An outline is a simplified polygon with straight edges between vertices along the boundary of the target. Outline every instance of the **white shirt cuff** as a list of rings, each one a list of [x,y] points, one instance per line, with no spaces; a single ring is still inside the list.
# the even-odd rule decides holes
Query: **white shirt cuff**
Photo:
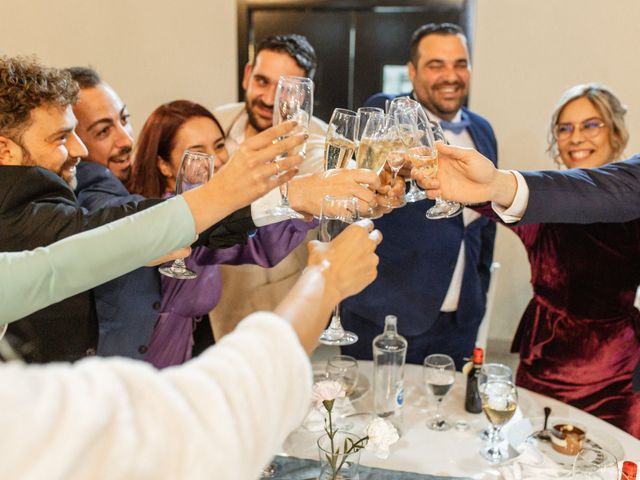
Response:
[[[492,201],[492,207],[496,214],[506,223],[514,223],[520,221],[524,215],[528,204],[529,192],[528,186],[523,176],[518,171],[510,170],[510,172],[516,177],[517,183],[517,187],[516,194],[510,207],[504,207]]]

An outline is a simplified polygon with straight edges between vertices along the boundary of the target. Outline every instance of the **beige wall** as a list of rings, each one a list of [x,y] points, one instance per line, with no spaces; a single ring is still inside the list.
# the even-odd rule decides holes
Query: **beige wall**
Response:
[[[600,0],[478,0],[474,45],[474,70],[471,107],[491,120],[497,133],[502,167],[523,169],[554,168],[544,152],[547,122],[554,104],[562,92],[571,85],[589,81],[601,81],[611,86],[630,107],[628,122],[632,135],[628,153],[640,151],[640,135],[632,134],[640,128],[640,97],[637,78],[640,73],[640,57],[637,53],[637,21],[640,17],[640,1],[620,0],[605,3]],[[236,100],[236,12],[233,0],[113,0],[106,2],[91,0],[64,0],[60,2],[30,0],[15,3],[0,32],[0,44],[5,54],[36,53],[44,62],[57,66],[93,64],[130,105],[133,123],[137,130],[150,111],[162,102],[178,98],[189,98],[211,106]],[[491,335],[509,339],[529,295],[527,261],[520,243],[510,232],[500,227],[495,258],[502,263]]]
[[[640,3],[636,0],[620,0],[605,3],[600,0],[531,1],[527,0],[478,0],[474,45],[474,71],[470,107],[490,119],[495,129],[499,145],[499,160],[502,167],[522,169],[554,168],[554,163],[545,155],[547,125],[555,103],[563,91],[574,84],[596,81],[609,85],[629,107],[628,124],[632,137],[626,153],[630,154],[640,151],[640,109],[640,90],[638,80],[640,72],[640,58],[638,54],[637,21],[640,17]],[[519,240],[504,228],[499,228],[495,256],[502,266],[498,282],[497,294],[490,337],[510,339],[520,316],[530,296],[528,261]]]
[[[5,54],[37,54],[42,61],[53,66],[93,65],[108,83],[112,84],[129,107],[134,127],[137,132],[149,113],[162,102],[183,98],[199,101],[210,107],[236,100],[236,67],[237,63],[236,12],[235,2],[231,0],[187,0],[179,2],[171,0],[65,0],[58,2],[43,0],[29,0],[14,3],[0,30],[1,51]]]

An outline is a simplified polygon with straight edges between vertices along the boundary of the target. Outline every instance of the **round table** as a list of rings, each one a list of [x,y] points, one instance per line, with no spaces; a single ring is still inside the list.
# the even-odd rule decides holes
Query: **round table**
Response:
[[[429,430],[425,424],[435,410],[435,406],[427,396],[424,388],[422,366],[407,364],[405,368],[405,403],[403,408],[400,439],[391,449],[391,455],[386,459],[379,459],[369,452],[362,451],[361,464],[371,467],[435,475],[481,479],[496,479],[501,477],[496,467],[488,464],[478,453],[484,445],[478,434],[489,423],[483,414],[470,414],[464,410],[464,397],[467,379],[458,372],[454,387],[443,402],[442,410],[452,424],[458,421],[466,422],[469,427],[465,432],[454,428],[443,432]],[[598,418],[566,404],[519,387],[519,410],[511,421],[503,428],[504,436],[508,438],[508,429],[524,418],[542,417],[544,407],[549,406],[552,410],[551,418],[569,419],[587,427],[587,431],[600,432],[616,439],[624,450],[624,458],[640,462],[640,441],[625,432]],[[284,444],[285,454],[303,458],[318,459],[316,441],[322,432],[312,432],[302,427],[292,433]],[[373,412],[370,380],[372,376],[372,361],[360,361],[359,366],[362,383],[369,383],[368,391],[359,398],[353,401],[353,405],[358,412]],[[504,447],[509,443],[505,440]]]

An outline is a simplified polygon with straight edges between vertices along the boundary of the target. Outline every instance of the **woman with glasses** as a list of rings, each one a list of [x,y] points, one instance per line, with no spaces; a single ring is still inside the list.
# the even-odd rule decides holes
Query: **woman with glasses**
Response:
[[[519,236],[527,250],[531,268],[531,280],[534,294],[522,317],[511,350],[519,352],[520,362],[517,374],[517,384],[539,393],[556,398],[597,416],[640,438],[640,394],[632,393],[632,376],[634,368],[640,361],[640,313],[634,307],[635,292],[640,282],[640,220],[619,224],[546,224],[515,226],[509,227]],[[563,94],[552,116],[548,151],[561,168],[594,168],[620,159],[628,140],[628,134],[624,120],[626,109],[608,88],[597,84],[573,86]],[[481,213],[496,218],[489,206]]]

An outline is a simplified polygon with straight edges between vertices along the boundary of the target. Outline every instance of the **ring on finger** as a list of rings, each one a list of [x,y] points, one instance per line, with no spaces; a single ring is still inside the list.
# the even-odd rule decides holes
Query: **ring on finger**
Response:
[[[275,161],[274,163],[276,168],[276,172],[275,172],[274,176],[279,176],[280,172],[280,166],[278,161]]]

